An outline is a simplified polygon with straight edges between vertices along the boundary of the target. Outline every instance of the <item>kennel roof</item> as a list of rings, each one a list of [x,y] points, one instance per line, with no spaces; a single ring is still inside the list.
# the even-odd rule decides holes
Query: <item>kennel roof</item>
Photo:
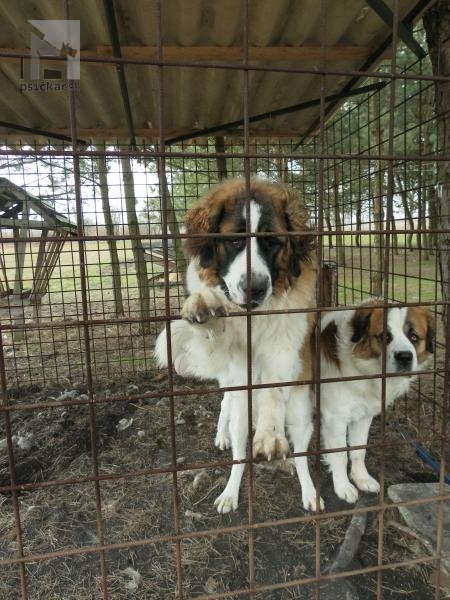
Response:
[[[69,3],[71,19],[80,21],[80,90],[76,92],[77,137],[87,141],[128,141],[134,136],[151,141],[157,139],[160,131],[159,102],[163,100],[164,132],[167,141],[211,134],[242,135],[243,103],[243,0],[161,0],[162,80],[161,75],[155,0],[108,0],[104,2],[78,1]],[[266,115],[250,124],[250,135],[305,139],[317,129],[320,111],[319,101],[323,84],[327,115],[347,97],[350,90],[379,81],[375,78],[362,84],[362,78],[346,72],[372,70],[380,60],[389,56],[392,38],[393,0],[328,0],[324,24],[319,0],[249,0],[248,27],[248,91],[250,116]],[[63,19],[61,3],[49,1],[28,3],[6,0],[0,4],[1,41],[0,56],[0,138],[29,141],[43,136],[70,136],[67,94],[57,90],[21,91],[21,84],[37,83],[30,79],[30,42],[32,34],[42,39],[44,35],[29,20]],[[414,45],[410,27],[434,0],[399,0],[399,38]],[[67,62],[64,45],[59,60],[40,57],[38,82],[43,83],[44,74],[60,70],[64,79]],[[272,114],[277,110],[298,104],[302,107],[285,114]],[[326,46],[321,55],[321,36],[326,30]],[[113,58],[119,56],[133,63],[117,63]],[[323,77],[319,71],[336,71]],[[310,72],[295,73],[296,68]],[[58,79],[44,82],[58,84]]]

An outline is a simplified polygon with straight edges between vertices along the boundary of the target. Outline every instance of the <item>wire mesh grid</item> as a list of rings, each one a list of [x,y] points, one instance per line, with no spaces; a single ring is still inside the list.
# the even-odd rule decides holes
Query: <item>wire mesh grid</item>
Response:
[[[242,0],[242,63],[239,67],[242,129],[239,134],[212,136],[166,144],[164,76],[169,67],[162,54],[161,1],[154,2],[154,23],[158,52],[154,67],[158,75],[159,138],[133,148],[120,142],[88,145],[5,141],[1,149],[0,198],[6,202],[2,215],[1,312],[0,365],[3,423],[1,547],[2,598],[130,597],[157,598],[337,598],[346,593],[365,598],[441,598],[446,555],[444,517],[448,424],[448,373],[449,331],[445,318],[449,286],[442,271],[443,237],[448,236],[448,217],[439,201],[442,164],[450,159],[440,129],[434,86],[449,80],[435,75],[428,56],[419,60],[402,44],[376,72],[332,72],[325,64],[328,2],[321,0],[321,56],[313,75],[321,81],[318,120],[306,139],[252,138],[249,129],[251,115],[248,1]],[[247,467],[238,512],[218,516],[212,502],[224,485],[233,460],[212,447],[223,392],[246,390],[251,434],[253,395],[262,388],[292,388],[299,380],[256,383],[248,366],[246,384],[228,387],[179,377],[171,366],[166,373],[157,369],[153,354],[157,333],[179,319],[185,296],[184,216],[203,194],[226,177],[244,177],[248,191],[252,175],[293,186],[309,210],[320,266],[329,267],[336,277],[317,279],[317,307],[293,311],[315,315],[318,333],[322,318],[331,307],[338,311],[377,295],[385,306],[428,306],[436,320],[436,350],[431,363],[389,413],[386,406],[387,367],[385,343],[381,374],[381,418],[375,422],[367,444],[369,465],[381,484],[380,495],[367,496],[354,507],[337,499],[323,465],[319,417],[308,452],[317,494],[325,499],[325,510],[308,513],[300,507],[300,493],[288,460],[272,465],[260,457],[252,459],[252,434],[244,463]],[[392,516],[393,506],[385,491],[389,485],[405,482],[440,482],[421,499],[396,501],[395,507],[432,506],[437,542],[429,546]],[[380,84],[376,90],[346,100],[330,112],[325,97],[325,78],[338,75],[367,76],[367,82]],[[366,529],[357,555],[336,573],[330,566],[352,524],[360,517]],[[315,375],[302,384],[313,384],[316,415],[321,414],[320,335],[315,334]],[[433,474],[414,457],[410,442],[419,442],[438,459],[439,472]],[[74,92],[68,92],[68,123],[74,143],[78,124]],[[392,48],[397,48],[398,2],[393,2]],[[255,317],[247,310],[246,333],[250,341]],[[393,421],[412,436],[404,438],[389,426]],[[426,47],[424,30],[418,28],[414,36]],[[247,365],[251,365],[254,348],[247,342]],[[247,257],[247,276],[250,280],[251,259]]]

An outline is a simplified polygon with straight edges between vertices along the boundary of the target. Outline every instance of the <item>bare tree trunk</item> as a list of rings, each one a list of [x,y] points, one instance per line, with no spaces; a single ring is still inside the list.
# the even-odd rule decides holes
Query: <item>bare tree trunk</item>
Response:
[[[419,256],[421,256],[422,246],[422,227],[424,207],[424,200],[423,196],[419,192],[418,200],[417,223],[417,247],[419,251]]]
[[[407,247],[411,252],[413,249],[413,241],[414,220],[410,209],[408,200],[407,193],[404,189],[402,182],[398,174],[396,177],[397,181],[397,185],[401,199],[404,212],[408,224],[408,228],[411,232],[407,236]]]
[[[136,210],[136,200],[134,186],[134,179],[129,156],[121,155],[121,161],[122,173],[127,215],[128,227],[136,270],[136,274],[139,292],[140,316],[142,320],[140,328],[141,332],[145,334],[150,332],[150,321],[145,319],[150,318],[150,290],[144,249],[141,239],[133,237],[140,235],[140,230]]]
[[[276,159],[277,161],[278,172],[280,181],[284,183],[289,183],[289,179],[288,160],[286,157],[280,157]]]
[[[336,257],[337,257],[339,266],[345,266],[345,256],[344,237],[342,234],[342,222],[340,213],[339,198],[339,175],[336,162],[334,160],[333,169],[334,173],[333,190],[333,199],[334,217],[336,232]]]
[[[421,247],[423,251],[423,256],[425,260],[430,260],[429,241],[427,233],[427,210],[428,206],[427,195],[427,190],[424,188],[422,196],[422,204],[420,224],[420,232],[419,234],[421,238]]]
[[[440,0],[424,15],[423,20],[434,75],[450,76],[450,46],[448,42],[450,35],[450,11],[448,5],[448,0]],[[448,302],[450,282],[449,276],[450,266],[450,235],[448,231],[450,227],[450,161],[448,160],[438,162],[437,194],[438,204],[439,226],[444,232],[438,235],[438,252],[441,277],[442,299]],[[450,83],[446,81],[435,81],[436,109],[438,116],[438,150],[441,155],[449,157],[450,152]]]
[[[382,291],[383,255],[384,240],[382,234],[379,233],[373,236],[374,242],[372,249],[373,262],[375,269],[371,275],[371,294],[375,296],[380,296]],[[375,178],[375,184],[373,204],[373,222],[376,229],[382,231],[384,223],[383,198],[384,190],[384,165],[381,160],[378,160],[378,172]],[[383,150],[382,145],[383,135],[380,112],[378,102],[378,97],[375,93],[372,97],[371,108],[371,113],[372,145],[376,145],[379,156]]]
[[[325,219],[328,233],[328,238],[329,248],[333,248],[333,237],[331,234],[333,228],[332,226],[330,212],[331,210],[329,202],[327,208],[324,212]]]
[[[395,255],[399,255],[398,244],[398,237],[396,225],[396,221],[392,210],[391,221],[392,241],[392,246],[394,254]]]
[[[227,162],[225,156],[217,157],[216,162],[217,160],[217,166],[218,180],[222,181],[227,178],[228,174],[227,173]],[[215,136],[215,149],[216,153],[225,154],[225,140],[224,136]]]
[[[434,165],[433,163],[426,163],[426,168],[424,182],[424,197],[427,198],[428,204],[428,228],[435,231],[438,227],[437,211],[436,202],[435,176]],[[434,150],[432,141],[431,140],[431,124],[429,124],[425,127],[424,134],[424,148],[426,156],[431,156]],[[429,255],[434,255],[434,251],[437,243],[437,237],[435,233],[428,232],[426,235],[426,246]]]
[[[429,228],[433,231],[429,235],[429,242],[430,254],[434,255],[435,251],[437,250],[438,238],[436,231],[439,226],[437,204],[436,190],[435,186],[430,184],[428,191],[429,197]]]
[[[102,201],[102,207],[104,216],[106,233],[110,236],[114,236],[115,232],[115,228],[112,218],[108,190],[106,161],[103,155],[97,156],[97,167],[99,178],[99,185]],[[117,244],[115,239],[112,238],[107,240],[111,263],[113,291],[114,296],[115,312],[118,315],[123,315],[124,311],[121,284],[120,266],[117,248]]]
[[[258,160],[256,156],[249,159],[249,165],[250,175],[251,177],[255,177],[257,176]],[[257,146],[255,142],[256,141],[250,141],[249,144],[249,152],[256,155],[257,151]],[[245,159],[244,161],[244,166],[245,164]]]
[[[182,242],[180,236],[180,230],[177,218],[167,180],[166,171],[160,173],[160,181],[165,187],[166,208],[167,224],[168,229],[173,238],[173,244],[177,268],[177,272],[184,272],[186,269],[186,260],[183,253]]]
[[[355,237],[355,242],[357,247],[361,247],[361,235],[359,232],[361,231],[362,211],[361,198],[359,198],[356,210],[356,225],[358,233]]]

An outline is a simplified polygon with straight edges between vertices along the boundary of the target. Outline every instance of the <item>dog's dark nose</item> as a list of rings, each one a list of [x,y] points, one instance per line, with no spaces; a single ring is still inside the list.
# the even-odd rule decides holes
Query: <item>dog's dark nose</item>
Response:
[[[413,358],[413,353],[410,351],[399,351],[394,353],[394,357],[397,364],[400,370],[410,370],[412,364]]]
[[[269,278],[265,275],[252,273],[250,281],[250,297],[249,299],[252,305],[257,305],[261,303],[264,299],[269,285]],[[247,293],[247,277],[243,276],[241,283],[241,288],[245,296]]]

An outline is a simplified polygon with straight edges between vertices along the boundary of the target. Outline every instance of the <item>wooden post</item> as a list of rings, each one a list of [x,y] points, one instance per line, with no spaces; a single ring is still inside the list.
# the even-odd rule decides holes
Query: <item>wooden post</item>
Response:
[[[62,231],[55,231],[53,236],[48,239],[47,232],[43,233],[39,248],[37,261],[34,273],[34,278],[32,291],[30,295],[30,304],[34,306],[33,313],[33,318],[39,321],[40,315],[40,309],[42,301],[42,297],[47,293],[51,277],[60,256],[60,254],[66,240],[66,233]]]
[[[22,219],[22,224],[20,228],[14,227],[13,233],[15,238],[19,238],[19,240],[14,243],[15,249],[15,274],[13,292],[15,294],[21,294],[23,287],[23,274],[26,250],[28,227],[28,218],[29,210],[28,203],[25,199],[23,202]]]
[[[227,162],[225,156],[217,157],[216,161],[217,163],[217,169],[218,177],[219,183],[228,177],[227,169]],[[225,140],[224,136],[215,136],[215,149],[216,153],[220,153],[225,154]]]
[[[327,261],[322,264],[321,272],[323,296],[322,306],[327,307],[335,307],[338,303],[338,293],[337,264],[332,261]]]
[[[29,209],[28,201],[24,200],[22,210],[22,224],[20,228],[15,227],[13,230],[14,237],[18,237],[20,239],[14,243],[15,249],[15,274],[13,291],[13,295],[10,300],[11,313],[14,313],[13,323],[17,325],[23,325],[25,322],[24,302],[22,296],[24,285],[24,279],[23,281],[27,239],[28,231]],[[24,338],[24,330],[16,330],[13,335],[13,342],[20,341]]]
[[[38,292],[41,285],[41,282],[45,268],[46,260],[46,244],[48,237],[48,229],[43,229],[41,235],[41,239],[39,243],[39,248],[33,275],[33,289],[30,295],[30,303],[33,307],[33,318],[39,321],[40,317],[41,297]]]
[[[9,293],[9,284],[6,266],[4,256],[3,243],[2,248],[0,252],[0,295],[3,296],[7,296]]]

